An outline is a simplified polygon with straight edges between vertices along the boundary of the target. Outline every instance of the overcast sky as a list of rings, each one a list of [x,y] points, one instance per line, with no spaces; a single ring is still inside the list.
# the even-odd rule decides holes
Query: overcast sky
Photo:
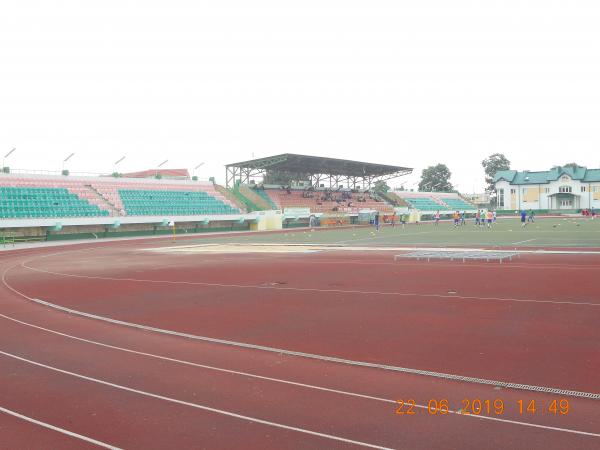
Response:
[[[225,163],[289,152],[409,166],[416,169],[405,186],[417,181],[423,168],[443,161],[452,170],[452,181],[463,193],[484,188],[481,160],[493,152],[505,153],[515,169],[543,170],[569,161],[600,168],[600,2],[570,0],[432,1],[184,1],[37,1],[19,0],[0,3],[0,157],[14,147],[18,148],[5,163],[14,168],[61,170],[62,160],[72,152],[77,153],[65,166],[73,172],[112,172],[114,162],[124,155],[119,172],[153,168],[167,158],[165,167],[190,169],[204,161],[197,174],[204,179],[214,175],[222,183]]]

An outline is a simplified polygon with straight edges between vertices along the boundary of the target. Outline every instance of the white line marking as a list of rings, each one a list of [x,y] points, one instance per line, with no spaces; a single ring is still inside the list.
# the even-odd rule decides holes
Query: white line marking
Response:
[[[112,281],[164,284],[171,284],[192,285],[214,287],[249,289],[267,289],[287,291],[344,294],[355,294],[408,297],[431,298],[440,298],[457,300],[488,301],[496,301],[530,303],[585,306],[600,307],[600,303],[566,301],[548,300],[524,299],[518,299],[494,297],[487,297],[452,295],[442,294],[428,294],[397,292],[366,291],[356,290],[329,289],[311,288],[304,288],[277,286],[251,285],[182,281],[156,280],[146,279],[106,277],[85,275],[69,274],[61,272],[56,272],[29,266],[23,261],[21,267],[37,272],[66,277]]]
[[[536,238],[532,238],[532,239],[525,240],[517,242],[512,243],[511,245],[516,245],[525,243],[530,242],[537,240]]]
[[[67,430],[32,418],[2,407],[0,407],[0,412],[13,416],[20,419],[34,424],[69,436],[107,449],[114,450],[121,450],[120,448],[111,445]]]
[[[180,337],[214,343],[295,356],[356,366],[360,366],[433,377],[458,381],[511,388],[531,391],[551,393],[579,397],[600,399],[600,394],[583,392],[558,388],[545,387],[493,380],[484,379],[473,377],[422,370],[382,364],[371,363],[289,350],[221,339],[195,335],[128,322],[88,313],[68,308],[38,299],[31,298],[10,286],[5,280],[5,276],[8,271],[17,266],[13,266],[2,273],[2,281],[5,286],[16,294],[33,302],[72,314],[119,325]]]
[[[109,382],[62,369],[34,361],[6,352],[0,350],[0,354],[23,362],[84,380],[93,382],[117,389],[173,403],[198,409],[238,419],[282,429],[289,430],[341,442],[372,448],[383,449],[389,449],[385,447],[359,441],[348,439],[333,435],[313,431],[297,427],[290,426],[283,424],[243,415],[199,404],[176,399],[129,387]]]
[[[171,362],[178,364],[240,376],[268,381],[310,389],[381,402],[396,404],[396,401],[384,398],[368,395],[334,389],[276,378],[258,375],[250,373],[196,363],[190,361],[173,358],[116,346],[71,335],[54,330],[39,326],[10,317],[0,313],[0,317],[19,324],[78,341],[133,354]],[[588,435],[600,438],[600,434],[593,433],[577,430],[552,427],[548,426],[486,416],[481,416],[470,414],[464,414],[457,411],[449,411],[449,413],[458,415],[462,417],[467,417],[483,419],[518,425],[547,429],[563,432]],[[428,406],[416,404],[414,406],[426,410]]]

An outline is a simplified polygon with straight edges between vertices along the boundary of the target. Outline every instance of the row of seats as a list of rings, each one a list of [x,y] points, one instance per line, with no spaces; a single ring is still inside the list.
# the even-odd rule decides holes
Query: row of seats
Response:
[[[351,213],[356,213],[362,209],[370,209],[379,211],[383,213],[389,213],[393,212],[393,207],[385,202],[380,202],[370,198],[368,194],[351,194],[351,197],[340,201],[322,200],[321,199],[325,192],[317,190],[312,193],[314,197],[303,197],[303,190],[292,190],[288,193],[285,189],[269,189],[264,192],[266,192],[282,210],[295,207],[310,208],[310,212],[321,212],[325,213],[333,211]],[[341,192],[333,192],[334,197],[342,198]],[[358,201],[360,197],[363,201]]]
[[[148,215],[233,214],[240,212],[233,202],[217,191],[212,183],[158,183],[142,180],[134,182],[105,178],[74,179],[67,177],[51,177],[4,176],[0,175],[0,188],[6,188],[0,195],[0,218],[82,217],[138,215]],[[152,191],[159,204],[146,204],[149,200],[144,194],[139,198],[128,197],[129,208],[125,208],[119,189],[134,191]],[[179,204],[173,203],[172,191],[191,193],[202,201],[192,205],[188,201]],[[22,190],[17,193],[14,189]]]
[[[102,210],[96,205],[91,204],[64,188],[13,187],[7,186],[0,186],[0,218],[36,218],[59,217],[89,217],[108,216],[108,211]]]
[[[457,210],[465,210],[476,209],[476,207],[468,203],[461,199],[457,198],[441,198],[440,200],[444,202],[445,204],[449,206],[450,209]]]
[[[421,211],[433,211],[445,209],[444,205],[436,202],[432,199],[427,197],[404,197],[404,200],[412,206],[412,207]]]
[[[126,212],[129,215],[161,215],[165,214],[182,215],[211,214],[232,214],[239,213],[239,209],[233,207],[216,198],[209,195],[205,192],[189,191],[143,190],[120,189],[119,194]]]

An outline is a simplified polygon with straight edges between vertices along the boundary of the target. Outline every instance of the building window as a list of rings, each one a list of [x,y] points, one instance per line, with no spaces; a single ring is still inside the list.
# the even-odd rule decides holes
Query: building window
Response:
[[[562,193],[572,193],[572,187],[570,186],[560,186],[559,188],[559,192]]]
[[[600,192],[600,186],[594,186],[593,188],[593,192]]]
[[[504,207],[504,189],[499,189],[498,192],[498,204],[500,207]]]
[[[561,200],[561,206],[564,207],[568,207],[572,206],[572,200]]]
[[[570,177],[565,175],[561,177],[561,181],[570,181]]]
[[[581,186],[581,192],[586,192],[586,186]]]
[[[516,190],[515,189],[511,189],[510,191],[512,195],[516,194]]]
[[[544,192],[546,193],[550,193],[550,188],[546,187],[545,189],[544,187]]]

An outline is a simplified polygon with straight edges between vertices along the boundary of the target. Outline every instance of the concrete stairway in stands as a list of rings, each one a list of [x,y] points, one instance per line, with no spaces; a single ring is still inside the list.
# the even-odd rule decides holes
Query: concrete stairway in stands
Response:
[[[231,202],[236,205],[237,208],[243,213],[247,212],[247,208],[245,204],[239,199],[229,190],[221,185],[215,184],[214,186],[216,191],[220,193]]]
[[[111,216],[121,216],[126,215],[124,211],[119,209],[116,205],[112,203],[99,192],[94,186],[90,185],[85,185],[85,187],[89,189],[93,194],[94,198],[98,200],[94,202],[103,208],[103,209],[108,210]]]

